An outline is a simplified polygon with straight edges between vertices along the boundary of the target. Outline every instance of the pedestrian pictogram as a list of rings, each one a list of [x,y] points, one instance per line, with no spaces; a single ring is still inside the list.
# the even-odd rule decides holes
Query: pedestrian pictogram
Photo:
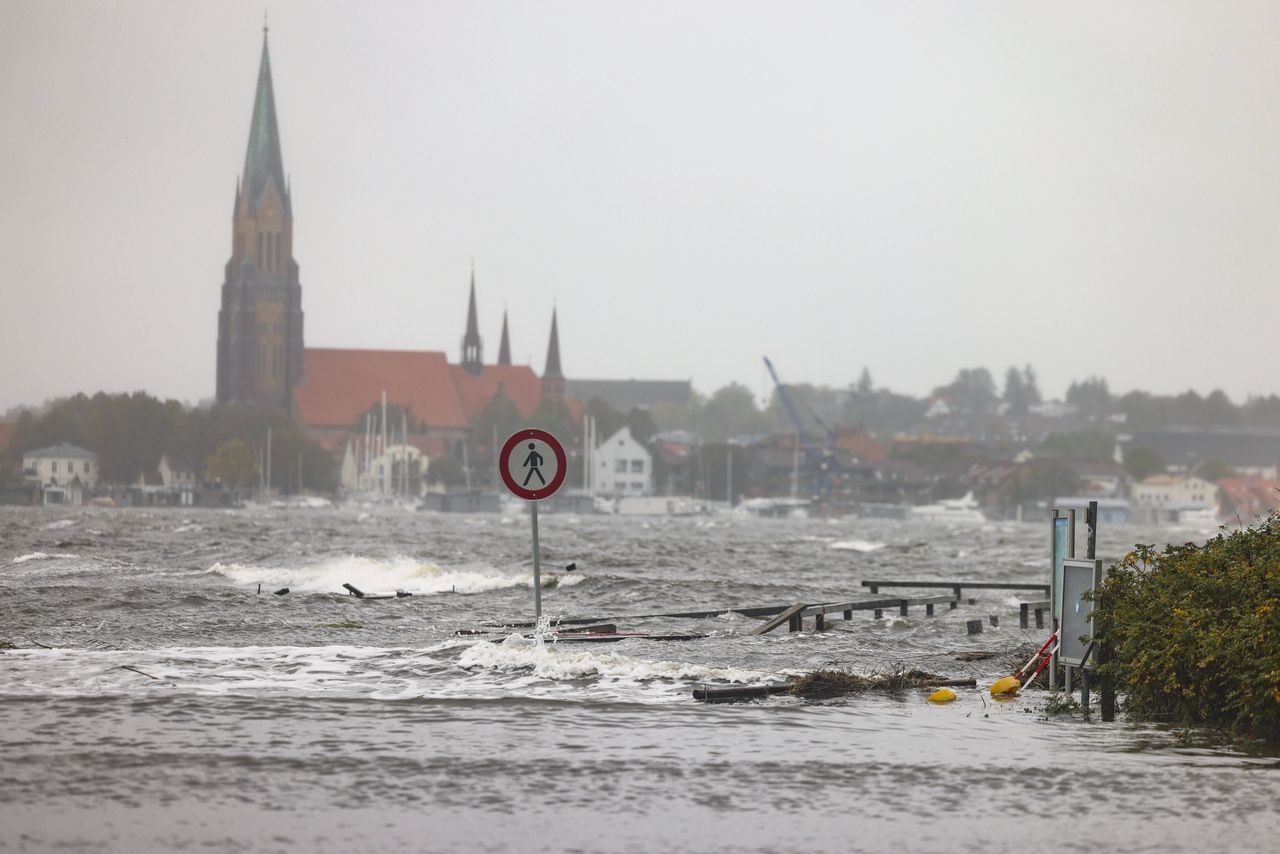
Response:
[[[504,483],[513,494],[531,501],[536,501],[550,497],[562,486],[568,471],[567,460],[563,447],[555,437],[543,430],[530,428],[518,431],[507,440],[499,455],[499,471]]]
[[[541,473],[540,468],[543,463],[544,459],[536,450],[536,443],[531,442],[528,444],[529,454],[523,465],[530,469],[521,486],[528,486],[530,479],[536,475],[543,486],[545,486],[546,482]]]

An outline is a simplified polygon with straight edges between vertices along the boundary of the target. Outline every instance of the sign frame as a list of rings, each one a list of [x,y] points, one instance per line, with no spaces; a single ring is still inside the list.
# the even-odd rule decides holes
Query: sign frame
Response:
[[[498,456],[499,473],[504,484],[510,492],[520,498],[534,502],[548,498],[555,494],[562,486],[568,473],[567,455],[560,441],[547,431],[535,428],[524,428],[515,432],[504,444]],[[544,443],[550,447],[556,458],[557,470],[549,483],[539,489],[529,489],[518,484],[508,471],[507,460],[517,445],[530,440],[536,440]]]
[[[1084,667],[1091,657],[1090,653],[1091,645],[1080,643],[1079,636],[1093,634],[1092,618],[1094,611],[1094,602],[1084,600],[1084,595],[1095,591],[1102,582],[1102,561],[1098,559],[1084,559],[1068,558],[1063,561],[1062,613],[1059,634],[1058,662],[1071,667]]]

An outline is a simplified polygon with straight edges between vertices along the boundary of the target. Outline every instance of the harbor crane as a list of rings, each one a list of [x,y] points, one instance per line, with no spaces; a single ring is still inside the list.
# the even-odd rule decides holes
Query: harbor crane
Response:
[[[831,494],[831,483],[836,464],[835,443],[835,430],[825,422],[817,412],[806,401],[805,408],[822,433],[821,446],[805,445],[804,450],[809,467],[812,473],[812,488],[811,497],[813,501],[829,501]],[[764,363],[775,384],[778,394],[789,417],[796,430],[798,443],[806,433],[806,425],[795,400],[782,381],[769,358],[765,355]]]

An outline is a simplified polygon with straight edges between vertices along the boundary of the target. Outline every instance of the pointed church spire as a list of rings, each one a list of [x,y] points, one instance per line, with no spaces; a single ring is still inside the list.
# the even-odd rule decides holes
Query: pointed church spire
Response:
[[[511,366],[511,360],[507,313],[504,308],[502,330],[497,365]]]
[[[565,390],[565,380],[562,372],[558,331],[557,313],[554,307],[545,369],[542,378],[543,397],[552,397],[563,398]]]
[[[478,320],[476,302],[474,262],[471,273],[470,295],[466,330],[462,343],[462,367],[470,373],[477,374],[483,370],[482,350],[482,342],[478,329]]]
[[[272,179],[276,182],[276,189],[285,203],[285,214],[291,215],[287,187],[284,174],[273,89],[266,25],[263,29],[264,35],[260,66],[242,181],[242,187],[252,210],[256,211],[262,194]]]

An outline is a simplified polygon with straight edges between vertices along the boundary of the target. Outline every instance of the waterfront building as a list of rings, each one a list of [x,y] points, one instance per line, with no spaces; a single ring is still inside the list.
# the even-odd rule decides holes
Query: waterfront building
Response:
[[[602,442],[593,450],[591,464],[593,472],[591,490],[594,494],[609,497],[640,496],[653,494],[653,465],[652,456],[647,448],[633,437],[629,428],[624,426]]]
[[[23,456],[23,469],[24,479],[41,487],[45,504],[84,504],[84,491],[94,488],[98,479],[98,455],[92,451],[66,442],[57,445],[27,452]]]

